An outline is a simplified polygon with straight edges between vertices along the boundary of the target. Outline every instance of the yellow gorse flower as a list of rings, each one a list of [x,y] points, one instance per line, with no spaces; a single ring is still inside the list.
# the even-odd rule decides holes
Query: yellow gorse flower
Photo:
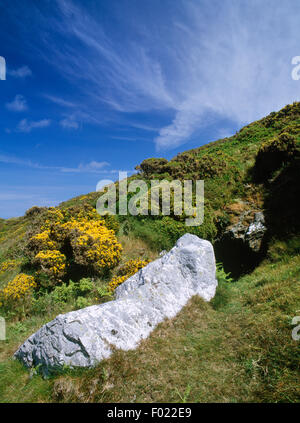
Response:
[[[103,268],[111,268],[118,264],[121,256],[122,246],[118,242],[114,232],[106,227],[104,220],[100,219],[96,220],[87,220],[86,218],[76,219],[73,218],[62,225],[63,230],[71,234],[71,244],[73,248],[75,259],[79,264],[86,265],[90,265],[94,267],[96,271],[100,271]]]
[[[3,262],[0,266],[0,275],[8,270],[10,270],[16,267],[17,263],[16,260],[10,260]]]
[[[56,250],[46,250],[44,251],[40,251],[35,257],[35,262],[39,264],[42,270],[51,278],[61,277],[64,273],[66,266],[66,257],[60,251]]]
[[[95,209],[91,207],[77,208],[72,207],[62,210],[51,208],[47,211],[47,217],[40,228],[40,232],[31,237],[27,245],[27,251],[32,263],[39,266],[39,273],[44,272],[48,277],[51,284],[61,282],[62,277],[66,275],[67,266],[74,264],[90,268],[96,273],[100,273],[104,269],[109,269],[115,266],[119,263],[121,257],[122,247],[117,238],[113,229],[109,229],[106,225],[104,219],[100,217]]]
[[[49,229],[47,230],[42,231],[44,232],[39,233],[31,238],[31,241],[35,242],[36,248],[49,249],[53,249],[53,251],[56,247],[56,243],[51,240],[50,235],[50,231]]]
[[[142,268],[146,266],[150,261],[146,260],[137,259],[130,260],[123,265],[119,271],[119,276],[114,277],[109,283],[108,286],[109,290],[112,292],[121,284],[136,273]]]
[[[12,281],[10,281],[4,289],[0,290],[0,307],[4,303],[12,300],[15,301],[25,298],[25,296],[31,292],[31,290],[37,286],[33,276],[26,275],[21,273],[15,277]]]

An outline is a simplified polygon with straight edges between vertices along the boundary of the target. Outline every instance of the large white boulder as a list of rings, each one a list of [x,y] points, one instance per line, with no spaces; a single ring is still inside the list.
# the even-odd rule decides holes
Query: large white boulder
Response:
[[[211,243],[190,234],[185,234],[177,242],[174,248],[160,258],[149,264],[117,288],[115,300],[99,305],[92,306],[65,314],[61,314],[28,338],[15,354],[15,357],[21,360],[28,367],[40,365],[41,370],[45,373],[51,368],[56,368],[65,365],[85,367],[93,366],[111,355],[113,348],[125,350],[135,349],[141,340],[147,338],[153,329],[166,318],[172,318],[180,311],[192,296],[197,295],[208,301],[214,297],[217,284],[214,252]]]

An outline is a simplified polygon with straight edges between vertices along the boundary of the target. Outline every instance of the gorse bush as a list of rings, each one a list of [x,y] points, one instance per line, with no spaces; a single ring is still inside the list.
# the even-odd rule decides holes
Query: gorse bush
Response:
[[[30,308],[31,304],[33,291],[37,285],[33,276],[30,276],[22,273],[18,275],[3,288],[0,292],[0,307],[6,312],[11,313],[15,315],[20,312],[24,314],[27,311],[25,310]]]
[[[47,284],[52,285],[62,281],[62,277],[64,276],[66,267],[66,256],[57,250],[43,250],[36,254],[33,262],[41,269],[37,273],[42,273],[48,277]]]
[[[37,234],[30,238],[30,239],[26,247],[27,249],[27,254],[32,258],[36,256],[40,251],[52,250],[56,250],[57,248],[57,243],[52,240],[51,241],[50,235],[51,237],[50,230],[44,230],[44,231]]]
[[[114,231],[116,235],[119,231],[120,227],[118,219],[113,215],[110,215],[109,214],[102,216],[105,222],[105,226],[109,229]]]
[[[118,231],[118,223],[114,217],[102,219],[91,206],[79,207],[73,206],[62,210],[51,208],[38,214],[36,223],[29,232],[25,248],[25,252],[31,264],[36,271],[37,277],[42,286],[52,287],[66,279],[68,275],[80,274],[100,274],[118,264],[121,256],[122,247],[118,242],[114,230],[107,227],[106,222],[109,227],[113,227]]]
[[[73,219],[65,224],[64,225],[64,229],[66,229],[66,236],[72,249],[74,259],[77,264],[92,268],[95,273],[101,273],[101,269],[110,269],[117,265],[121,256],[122,247],[118,242],[114,232],[106,228],[104,220],[93,221],[89,221],[85,219],[77,220]]]
[[[23,299],[32,289],[36,287],[36,283],[33,276],[29,276],[24,274],[19,274],[10,282],[7,285],[4,289],[0,291],[0,294],[3,300],[3,301],[7,301],[14,300],[12,301]]]
[[[137,259],[133,260],[130,260],[127,262],[119,269],[118,276],[114,277],[110,282],[108,286],[110,291],[112,292],[121,284],[130,277],[132,276],[149,263],[150,262],[146,260]]]
[[[168,160],[164,158],[148,158],[150,159],[146,159],[138,166],[136,166],[136,170],[141,170],[142,172],[145,176],[149,176],[153,174],[161,174],[165,172],[166,172],[166,165],[168,164]]]
[[[210,178],[222,174],[227,168],[228,156],[221,151],[218,151],[215,155],[205,154],[200,157],[193,154],[182,154],[169,161],[162,158],[152,158],[144,160],[140,165],[136,166],[136,169],[140,171],[142,176],[152,179],[156,178],[161,179],[163,178],[170,179],[168,178],[189,179],[185,177],[190,174],[194,180],[196,176],[200,179]]]

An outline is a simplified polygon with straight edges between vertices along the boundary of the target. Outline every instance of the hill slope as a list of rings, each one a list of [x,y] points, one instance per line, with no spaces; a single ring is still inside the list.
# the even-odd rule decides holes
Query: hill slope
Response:
[[[120,216],[116,219],[107,217],[101,224],[91,207],[95,206],[100,193],[92,193],[64,202],[57,209],[32,208],[21,218],[0,221],[0,288],[4,288],[21,273],[35,278],[37,286],[23,302],[4,303],[0,309],[0,314],[7,318],[7,341],[0,341],[0,401],[163,401],[167,402],[198,401],[270,401],[299,402],[299,342],[291,338],[291,320],[300,310],[299,278],[300,274],[299,209],[296,200],[299,196],[300,103],[295,103],[245,127],[235,135],[180,154],[170,161],[163,159],[147,159],[137,167],[139,173],[130,179],[143,179],[149,184],[152,179],[205,179],[205,219],[202,226],[189,228],[184,225],[184,216]],[[232,272],[236,280],[231,280],[220,264],[218,272],[219,286],[215,299],[208,304],[195,297],[176,318],[159,325],[149,338],[136,351],[116,353],[111,359],[88,371],[71,371],[66,369],[63,374],[44,381],[38,374],[31,378],[21,364],[11,360],[11,355],[25,338],[59,313],[112,299],[108,286],[113,277],[118,284],[129,270],[136,271],[144,260],[153,260],[161,249],[169,249],[185,231],[213,241],[218,261],[222,261],[226,272]],[[118,265],[100,270],[87,260],[89,250],[77,249],[79,234],[93,240],[94,252],[99,246],[97,235],[91,229],[96,227],[124,248]],[[266,229],[258,252],[254,252],[233,238],[224,237],[238,225],[248,227],[257,212],[264,212]],[[49,257],[49,251],[66,261],[64,271],[58,276]],[[43,252],[48,251],[39,262],[31,253],[35,248]]]

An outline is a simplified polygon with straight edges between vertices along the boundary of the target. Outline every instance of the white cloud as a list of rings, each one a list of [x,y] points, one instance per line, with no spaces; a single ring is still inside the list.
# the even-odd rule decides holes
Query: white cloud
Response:
[[[103,171],[101,170],[105,167],[109,166],[109,162],[103,162],[91,161],[90,163],[86,164],[81,164],[76,168],[61,168],[61,171],[71,173],[69,172],[76,173],[107,173],[107,170]]]
[[[32,161],[17,158],[17,157],[0,154],[0,162],[8,164],[12,164],[23,165],[31,167],[35,167],[34,163],[30,162]]]
[[[78,129],[79,127],[79,123],[71,116],[72,117],[67,117],[63,119],[59,122],[62,127],[62,128],[67,129]]]
[[[32,72],[30,68],[26,65],[24,65],[17,69],[13,70],[11,70],[7,73],[10,73],[8,74],[16,78],[25,78],[32,75]]]
[[[76,107],[77,105],[74,103],[70,101],[66,100],[62,98],[51,95],[44,94],[46,95],[43,96],[52,102],[59,105],[63,107],[72,108]]]
[[[111,165],[107,162],[103,161],[104,162],[92,161],[86,164],[81,163],[76,167],[73,168],[61,166],[52,166],[42,165],[38,163],[33,162],[30,160],[21,159],[17,157],[3,154],[0,154],[0,163],[11,164],[28,167],[33,169],[46,170],[57,171],[65,173],[116,173],[119,171],[115,170],[105,170],[105,168]]]
[[[57,20],[55,29],[68,39],[77,39],[77,51],[67,42],[63,51],[57,49],[49,39],[47,46],[47,55],[45,59],[50,61],[63,75],[69,77],[74,83],[79,78],[82,82],[77,86],[88,87],[85,93],[94,104],[93,114],[97,116],[97,105],[108,106],[112,109],[121,112],[138,112],[144,110],[161,109],[163,103],[163,108],[172,108],[174,102],[171,93],[167,91],[165,80],[160,63],[149,56],[147,47],[140,44],[132,43],[125,46],[120,43],[114,43],[105,33],[100,25],[82,8],[75,6],[71,1],[57,1],[61,14],[61,20]],[[79,46],[83,46],[84,54],[78,54]]]
[[[32,129],[40,128],[44,128],[49,126],[51,124],[51,120],[49,119],[43,119],[39,121],[29,121],[25,118],[26,119],[21,120],[18,125],[17,127],[17,131],[26,133],[31,132]]]
[[[6,107],[8,110],[18,112],[27,110],[28,108],[26,100],[22,95],[16,95],[13,101],[8,103],[6,103]]]
[[[175,2],[163,2],[159,9],[153,8],[150,16],[148,7],[138,7],[136,2],[113,9],[120,22],[113,31],[105,28],[105,21],[96,13],[90,14],[87,8],[69,0],[57,0],[58,12],[51,22],[53,33],[62,38],[64,49],[59,48],[50,35],[44,38],[40,54],[62,75],[70,80],[80,94],[81,101],[76,112],[83,114],[80,121],[103,124],[103,114],[111,112],[110,119],[117,119],[121,112],[129,120],[137,120],[133,113],[147,114],[147,122],[151,122],[152,113],[162,114],[164,123],[154,138],[157,149],[173,148],[187,142],[191,136],[212,121],[241,126],[299,99],[300,84],[291,78],[291,58],[299,55],[300,35],[299,27],[300,3],[292,0],[278,1],[271,0],[244,2],[237,0],[224,0],[220,2],[209,0],[179,0]],[[61,122],[62,126],[76,129],[78,118],[71,120],[64,116]],[[39,24],[49,26],[48,17],[39,15]]]
[[[95,101],[102,101],[118,112],[139,112],[157,110],[167,111],[174,116],[170,123],[161,128],[154,140],[158,149],[173,148],[186,142],[193,133],[206,125],[207,116],[231,120],[239,126],[254,120],[299,98],[292,80],[290,65],[291,59],[299,50],[300,34],[299,29],[300,5],[288,0],[283,4],[266,0],[262,6],[261,1],[255,0],[246,4],[235,0],[218,3],[206,0],[180,2],[180,8],[161,8],[162,21],[158,15],[155,26],[147,15],[141,15],[132,38],[124,36],[124,41],[117,43],[107,36],[102,27],[84,8],[80,9],[72,1],[58,0],[62,19],[56,28],[65,36],[76,38],[84,45],[85,55],[73,54],[71,47],[62,54],[55,49],[56,65],[71,78],[85,80],[90,83],[90,97]],[[139,37],[139,43],[134,42]]]

